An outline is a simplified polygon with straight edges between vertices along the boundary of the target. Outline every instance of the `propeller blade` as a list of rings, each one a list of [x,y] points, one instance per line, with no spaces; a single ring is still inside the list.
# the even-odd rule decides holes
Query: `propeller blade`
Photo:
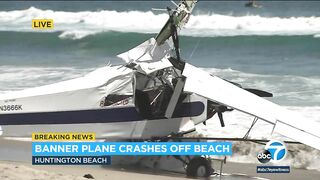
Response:
[[[258,96],[263,97],[273,97],[273,94],[262,90],[247,88],[244,89]]]
[[[220,121],[221,127],[225,127],[224,121],[223,118],[222,112],[218,112],[218,116]]]

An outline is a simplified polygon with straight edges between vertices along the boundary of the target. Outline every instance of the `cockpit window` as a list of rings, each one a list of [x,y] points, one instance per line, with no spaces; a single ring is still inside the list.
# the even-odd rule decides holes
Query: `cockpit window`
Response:
[[[134,92],[135,100],[135,105],[138,111],[144,118],[149,119],[154,119],[161,118],[165,116],[165,112],[173,93],[173,85],[175,80],[170,71],[170,69],[164,69],[148,75],[137,73],[135,77],[135,94]]]

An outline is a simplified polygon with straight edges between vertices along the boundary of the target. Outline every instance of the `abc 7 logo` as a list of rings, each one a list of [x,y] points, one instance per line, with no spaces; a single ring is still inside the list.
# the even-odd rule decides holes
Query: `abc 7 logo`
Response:
[[[257,157],[258,161],[262,163],[266,163],[270,161],[271,159],[271,153],[267,150],[262,150],[262,151],[258,153]]]
[[[279,141],[276,141],[272,140],[274,141],[269,141],[266,145],[264,150],[260,151],[257,155],[257,157],[258,161],[262,163],[266,163],[270,161],[273,162],[278,162],[284,159],[287,153],[286,147],[285,146],[283,142]]]

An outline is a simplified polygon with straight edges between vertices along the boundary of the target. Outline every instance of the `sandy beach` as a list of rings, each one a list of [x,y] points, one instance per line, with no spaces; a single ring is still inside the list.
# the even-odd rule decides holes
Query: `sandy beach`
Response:
[[[173,173],[172,175],[166,174],[151,174],[148,172],[144,174],[140,172],[132,172],[122,168],[116,169],[103,168],[99,167],[85,166],[33,166],[29,163],[24,162],[0,161],[0,180],[18,180],[22,179],[29,180],[36,180],[34,179],[43,180],[49,179],[52,180],[80,180],[89,179],[83,176],[90,174],[94,179],[123,179],[123,180],[131,178],[132,179],[139,179],[143,180],[152,179],[160,180],[167,179],[184,179],[184,176],[179,177]]]
[[[35,166],[31,165],[31,142],[25,141],[17,141],[1,139],[0,142],[0,180],[13,180],[24,179],[28,180],[43,179],[43,180],[50,179],[64,179],[73,180],[88,179],[83,177],[84,175],[88,174],[92,175],[94,179],[137,179],[141,180],[148,179],[186,179],[185,174],[156,170],[127,166],[116,166],[118,167],[110,166],[106,167],[96,166],[50,166]],[[258,179],[257,177],[268,179],[277,180],[292,179],[290,180],[307,179],[316,179],[320,177],[320,172],[315,170],[296,169],[292,168],[290,174],[256,174],[256,167],[258,164],[251,164],[228,162],[223,166],[223,173],[224,175],[222,179]],[[214,163],[214,168],[218,169],[219,163]],[[215,177],[211,177],[211,179],[220,179],[216,175]]]

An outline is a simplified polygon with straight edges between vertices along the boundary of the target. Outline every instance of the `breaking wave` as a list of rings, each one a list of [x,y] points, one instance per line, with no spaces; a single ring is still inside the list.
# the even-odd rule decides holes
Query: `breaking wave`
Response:
[[[87,36],[102,32],[109,31],[148,33],[157,33],[161,28],[168,18],[168,14],[156,14],[150,11],[145,12],[139,11],[128,11],[124,12],[110,11],[92,11],[70,12],[48,10],[44,10],[31,7],[25,10],[5,11],[0,11],[0,31],[34,31],[31,27],[31,19],[42,18],[54,19],[55,27],[53,31],[58,31],[62,33],[58,36],[61,38],[76,39],[80,39]],[[191,17],[186,29],[181,30],[182,35],[191,36],[209,37],[222,36],[255,35],[313,35],[318,38],[320,32],[320,17],[292,17],[288,18],[272,17],[263,17],[256,15],[238,16],[234,16],[214,14],[199,14]]]

